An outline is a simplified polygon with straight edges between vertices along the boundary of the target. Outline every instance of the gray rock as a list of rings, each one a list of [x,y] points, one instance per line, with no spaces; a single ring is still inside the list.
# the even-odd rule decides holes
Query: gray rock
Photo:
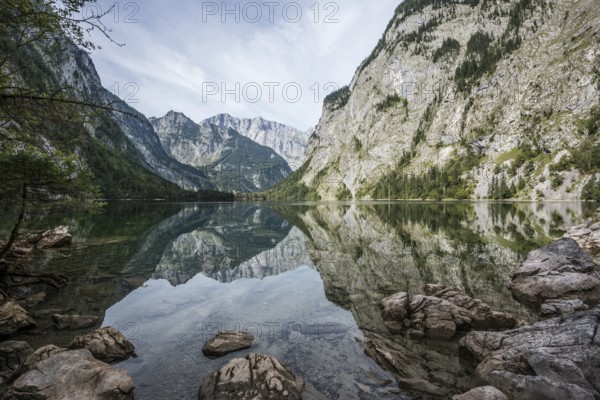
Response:
[[[43,249],[61,248],[66,247],[72,244],[73,237],[68,233],[69,228],[65,226],[61,226],[54,229],[48,231],[42,234],[42,238],[36,244],[38,248]]]
[[[9,383],[18,376],[24,363],[27,358],[33,351],[33,350],[28,343],[20,341],[8,341],[0,343],[0,384]]]
[[[408,316],[408,307],[410,303],[409,296],[407,293],[401,292],[384,299],[379,303],[379,307],[383,319],[386,326],[391,333],[401,333],[406,327],[404,323]]]
[[[0,336],[12,335],[22,329],[36,326],[36,324],[26,311],[20,305],[13,301],[9,301],[0,307]]]
[[[452,371],[446,368],[453,368],[439,354],[431,353],[429,360],[424,360],[421,354],[415,353],[407,346],[395,342],[390,339],[374,333],[366,333],[367,339],[364,343],[365,353],[382,367],[391,372],[397,377],[398,384],[401,389],[426,395],[447,398],[457,385],[457,381]]]
[[[600,302],[600,279],[596,271],[596,266],[590,255],[581,249],[575,240],[568,238],[563,238],[545,247],[530,253],[518,271],[513,277],[510,287],[513,297],[523,304],[533,307],[538,308],[547,300],[573,300],[580,299],[591,308]]]
[[[204,378],[198,396],[199,400],[248,400],[252,399],[321,400],[327,399],[311,385],[295,375],[275,358],[250,352],[245,358],[237,358],[232,360],[219,370],[211,373]]]
[[[61,348],[54,345],[48,345],[39,348],[29,355],[25,361],[23,365],[23,371],[26,372],[32,369],[37,363],[50,357],[61,352],[67,351],[65,349]]]
[[[429,296],[416,295],[409,299],[408,293],[399,293],[384,299],[380,303],[379,307],[386,326],[393,333],[399,333],[407,329],[410,336],[414,338],[428,337],[428,338],[448,340],[456,336],[458,331],[467,331],[473,329],[507,329],[515,326],[516,322],[514,317],[506,313],[492,311],[489,305],[478,299],[474,299],[456,290],[437,285],[429,285],[425,287],[425,291]]]
[[[452,400],[508,400],[505,394],[496,388],[492,386],[486,386],[473,389],[470,391],[461,395],[457,395],[452,398]]]
[[[587,222],[589,223],[571,228],[567,230],[563,238],[572,238],[578,243],[581,248],[588,252],[597,259],[600,258],[600,223]]]
[[[548,300],[541,305],[540,310],[540,315],[547,317],[551,317],[563,315],[572,313],[578,311],[584,311],[588,309],[588,306],[584,304],[581,300],[577,299],[575,300]]]
[[[76,337],[70,344],[70,349],[80,349],[84,348],[89,350],[96,359],[110,363],[125,360],[134,355],[134,346],[123,334],[113,327],[105,327],[88,334]]]
[[[461,340],[459,352],[463,359],[472,360],[477,364],[474,376],[477,383],[484,385],[492,385],[499,389],[511,399],[534,399],[538,400],[551,399],[592,399],[600,397],[600,336],[598,332],[600,321],[600,307],[591,310],[576,313],[536,323],[526,327],[504,332],[470,332]]]
[[[67,315],[54,314],[52,318],[58,330],[63,330],[67,329],[74,330],[87,328],[95,325],[99,320],[99,318],[94,316]]]
[[[18,300],[17,301],[18,304],[25,308],[30,308],[42,303],[46,298],[47,294],[42,291]]]
[[[84,349],[61,352],[37,363],[34,368],[17,379],[13,385],[15,398],[36,398],[48,400],[132,400],[134,385],[128,372],[123,369],[113,369],[110,365],[95,359],[89,351]]]
[[[215,337],[207,341],[203,346],[202,351],[205,356],[220,357],[228,354],[234,352],[250,348],[254,340],[254,336],[248,333],[232,331],[220,331]]]

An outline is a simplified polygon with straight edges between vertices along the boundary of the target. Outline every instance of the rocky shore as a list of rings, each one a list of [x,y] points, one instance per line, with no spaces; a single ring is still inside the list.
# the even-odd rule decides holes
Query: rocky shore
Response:
[[[60,314],[65,310],[49,310],[30,313],[31,308],[44,302],[48,292],[62,288],[68,283],[68,278],[50,273],[36,274],[27,271],[28,260],[47,251],[64,251],[69,249],[73,240],[67,227],[62,226],[45,232],[21,235],[13,245],[5,258],[0,261],[0,341],[0,375],[0,399],[13,400],[46,399],[83,399],[122,400],[133,399],[134,384],[128,372],[118,368],[113,368],[111,364],[124,360],[134,355],[134,346],[117,330],[111,327],[96,329],[86,334],[81,334],[85,329],[97,327],[100,321],[98,317],[72,314]],[[24,333],[30,333],[50,318],[56,330],[68,330],[81,335],[75,337],[66,349],[53,345],[45,345],[34,350],[26,341],[10,340],[12,336]]]
[[[531,252],[513,276],[509,288],[514,298],[525,306],[539,313],[540,321],[529,324],[524,321],[517,321],[509,314],[493,311],[488,305],[457,290],[428,284],[421,295],[410,296],[402,292],[383,299],[380,304],[381,315],[391,337],[368,333],[364,349],[374,360],[397,376],[400,387],[412,393],[416,399],[449,398],[456,400],[523,400],[600,399],[600,280],[597,263],[600,246],[600,214],[585,224],[568,230],[564,237],[549,245]],[[436,349],[442,341],[452,348],[457,345],[456,357],[462,366],[460,370],[444,365],[444,350],[434,350],[428,361],[414,351],[420,343]]]

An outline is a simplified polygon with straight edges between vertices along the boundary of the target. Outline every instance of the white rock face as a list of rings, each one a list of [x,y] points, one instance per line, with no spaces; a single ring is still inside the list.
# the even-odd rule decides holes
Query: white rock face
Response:
[[[220,127],[207,121],[197,124],[182,113],[172,111],[160,118],[150,118],[153,128],[157,133],[166,152],[172,157],[178,161],[201,170],[220,190],[232,192],[254,192],[268,189],[289,175],[291,171],[286,161],[270,148],[259,144],[248,138],[241,135],[235,130],[229,127]]]
[[[308,145],[308,140],[313,130],[302,132],[298,129],[275,122],[265,120],[260,117],[252,119],[241,119],[233,117],[228,114],[220,114],[205,120],[220,127],[227,128],[232,128],[244,136],[264,146],[269,147],[286,160],[293,171],[297,170],[305,162],[305,156]]]
[[[523,19],[518,23],[519,46],[502,52],[494,67],[488,70],[466,90],[460,90],[455,75],[457,70],[469,56],[469,41],[480,31],[493,36],[491,49],[517,36],[509,17],[517,8],[518,0],[481,2],[473,7],[458,1],[444,1],[444,6],[433,9],[431,5],[419,10],[400,8],[385,33],[382,45],[358,69],[351,83],[349,96],[334,104],[331,100],[324,105],[323,115],[308,148],[309,166],[301,182],[316,190],[324,199],[335,199],[338,193],[349,191],[356,198],[373,198],[373,185],[392,170],[405,174],[421,175],[436,166],[442,169],[450,162],[466,158],[469,153],[477,156],[477,164],[464,170],[462,177],[471,185],[473,199],[488,197],[493,178],[505,178],[509,186],[524,179],[526,186],[517,193],[520,198],[572,199],[580,198],[584,187],[590,178],[576,170],[554,172],[549,167],[560,152],[578,146],[584,136],[580,129],[581,121],[589,117],[600,96],[596,66],[600,64],[600,13],[597,0],[533,1],[531,7],[519,12]],[[434,59],[434,55],[448,37],[460,43],[459,50]],[[515,166],[519,153],[525,147],[536,149],[535,156],[527,157],[524,164]],[[404,167],[398,167],[403,154],[413,154]],[[398,101],[385,104],[389,96],[399,96]],[[419,7],[430,2],[413,2],[411,7]]]

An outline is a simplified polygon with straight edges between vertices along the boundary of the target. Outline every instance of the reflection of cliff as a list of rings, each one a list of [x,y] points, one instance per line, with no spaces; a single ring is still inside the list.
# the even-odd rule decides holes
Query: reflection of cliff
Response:
[[[222,282],[228,282],[243,278],[262,278],[294,268],[298,265],[297,246],[304,248],[301,233],[294,231],[290,232],[291,226],[270,209],[249,205],[235,205],[212,209],[209,217],[195,229],[172,239],[158,259],[153,277],[167,279],[174,286],[185,283],[199,273]]]
[[[527,316],[526,312],[513,301],[506,287],[520,260],[530,250],[549,241],[551,236],[560,234],[560,229],[576,221],[576,215],[582,212],[570,205],[494,204],[487,203],[475,204],[456,203],[442,204],[419,204],[413,203],[383,204],[360,205],[331,205],[306,208],[281,207],[277,210],[303,229],[309,240],[309,252],[324,280],[328,298],[352,311],[361,327],[380,332],[385,332],[378,315],[377,304],[383,297],[401,291],[418,294],[426,283],[438,283],[458,288],[484,300],[495,308]]]
[[[574,223],[572,215],[580,214],[581,210],[562,206],[518,204],[509,205],[489,204],[419,204],[411,203],[389,204],[373,204],[367,205],[333,205],[298,208],[279,207],[279,212],[303,230],[307,237],[309,252],[323,280],[328,299],[350,310],[369,339],[385,353],[399,346],[402,361],[400,367],[412,371],[421,371],[413,377],[424,382],[431,380],[452,390],[463,389],[468,386],[468,379],[458,362],[456,343],[436,343],[410,340],[400,336],[390,337],[382,321],[377,305],[382,298],[397,292],[422,293],[423,286],[428,283],[437,283],[461,289],[471,295],[482,299],[496,309],[510,312],[519,317],[527,319],[533,317],[512,299],[507,285],[520,260],[526,252],[549,240],[568,224]]]

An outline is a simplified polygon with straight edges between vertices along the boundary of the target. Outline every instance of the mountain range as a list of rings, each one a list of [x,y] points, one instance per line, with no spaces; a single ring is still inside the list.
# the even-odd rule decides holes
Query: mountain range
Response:
[[[151,118],[150,121],[164,148],[170,156],[180,162],[201,170],[219,190],[231,192],[253,192],[267,190],[290,174],[291,169],[285,160],[269,147],[263,146],[244,136],[234,129],[226,127],[220,127],[207,121],[203,121],[197,124],[183,114],[172,111],[160,118]]]
[[[109,105],[112,110],[97,110],[88,121],[69,124],[49,120],[45,140],[54,148],[74,152],[88,165],[106,198],[223,197],[218,193],[267,192],[271,198],[320,199],[485,199],[600,199],[600,145],[598,141],[600,122],[600,9],[595,0],[405,0],[399,5],[373,52],[359,65],[350,84],[324,98],[322,117],[314,130],[305,132],[260,118],[240,119],[224,113],[197,123],[176,111],[150,120],[103,87],[90,56],[63,35],[24,47],[10,62],[19,67],[16,80],[31,88],[56,87],[69,88],[84,103]]]
[[[35,43],[23,49],[14,62],[18,64],[20,59],[28,60],[19,71],[19,77],[28,88],[55,87],[67,88],[74,98],[87,104],[103,105],[106,109],[97,109],[86,123],[79,124],[60,121],[46,121],[53,128],[47,130],[45,138],[52,148],[75,152],[90,169],[104,196],[109,199],[122,198],[147,198],[184,197],[192,199],[213,198],[232,198],[217,192],[254,192],[268,189],[291,173],[290,165],[277,152],[300,164],[307,145],[307,138],[300,132],[284,125],[256,118],[257,123],[247,123],[229,116],[220,127],[203,120],[198,126],[182,114],[170,113],[163,118],[150,120],[104,87],[88,53],[66,38],[59,36],[41,43]],[[260,139],[261,145],[246,137],[250,136]],[[233,125],[243,131],[245,136],[234,130]],[[193,154],[185,154],[186,147],[193,150]],[[65,136],[78,139],[65,141]],[[276,150],[268,146],[277,146]]]

